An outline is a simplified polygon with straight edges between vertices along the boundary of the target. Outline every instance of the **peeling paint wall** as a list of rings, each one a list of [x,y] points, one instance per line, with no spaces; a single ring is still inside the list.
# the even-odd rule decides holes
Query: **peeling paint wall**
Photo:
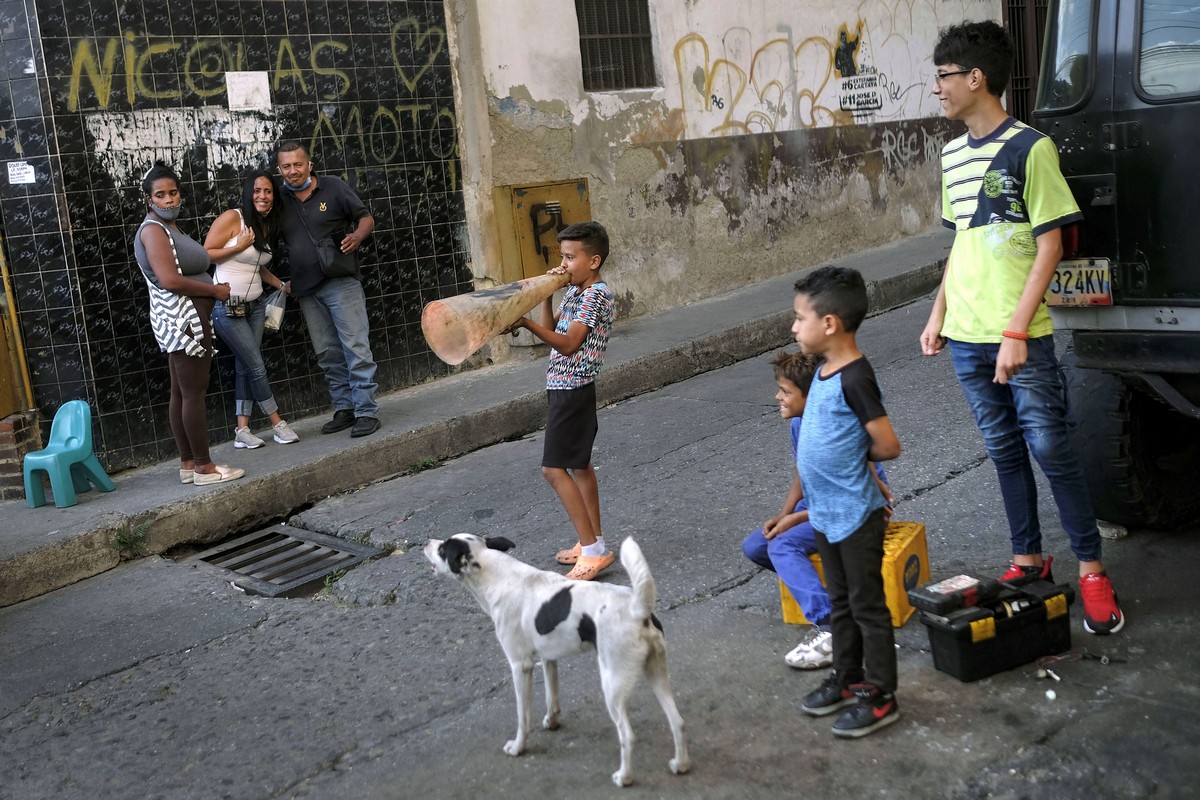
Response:
[[[618,294],[622,317],[652,313],[924,230],[938,222],[938,153],[959,128],[941,118],[939,103],[930,96],[933,46],[941,28],[968,19],[1000,18],[1001,7],[995,0],[820,2],[813,0],[695,0],[683,3],[649,0],[658,86],[607,93],[588,93],[583,90],[578,24],[573,3],[514,5],[503,0],[477,0],[477,47],[483,73],[460,88],[486,97],[488,119],[463,119],[464,136],[476,136],[486,152],[490,186],[587,178],[594,217],[609,226],[615,248],[605,276]],[[494,263],[475,275],[497,277]],[[485,204],[476,225],[490,225]]]

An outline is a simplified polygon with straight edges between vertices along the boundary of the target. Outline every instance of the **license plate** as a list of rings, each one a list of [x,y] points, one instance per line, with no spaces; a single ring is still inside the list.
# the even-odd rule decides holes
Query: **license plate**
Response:
[[[1047,293],[1047,304],[1053,306],[1108,306],[1112,304],[1110,277],[1110,263],[1108,259],[1081,259],[1061,262],[1055,272]]]

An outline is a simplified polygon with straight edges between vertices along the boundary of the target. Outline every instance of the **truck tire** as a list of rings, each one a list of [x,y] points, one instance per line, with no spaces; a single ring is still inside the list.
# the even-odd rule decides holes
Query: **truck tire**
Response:
[[[1078,367],[1073,350],[1068,348],[1062,359],[1068,397],[1076,425],[1072,435],[1088,484],[1098,518],[1130,527],[1172,528],[1200,514],[1200,493],[1197,489],[1195,470],[1200,461],[1200,423],[1178,413],[1147,392],[1132,386],[1114,374]]]

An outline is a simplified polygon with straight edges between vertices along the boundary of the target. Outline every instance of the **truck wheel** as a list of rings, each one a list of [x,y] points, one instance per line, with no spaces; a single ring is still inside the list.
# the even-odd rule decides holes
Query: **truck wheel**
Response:
[[[1196,517],[1200,510],[1200,493],[1196,488],[1194,471],[1200,460],[1200,423],[1175,412],[1152,395],[1131,386],[1113,374],[1078,367],[1073,350],[1069,348],[1062,358],[1068,396],[1076,425],[1072,435],[1089,487],[1098,518],[1130,527],[1169,528]]]

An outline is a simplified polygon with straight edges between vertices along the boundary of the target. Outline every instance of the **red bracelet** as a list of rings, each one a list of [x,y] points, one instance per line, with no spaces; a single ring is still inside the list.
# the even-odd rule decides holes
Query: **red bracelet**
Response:
[[[1009,330],[1002,330],[1002,337],[1024,341],[1030,338],[1027,333]]]

